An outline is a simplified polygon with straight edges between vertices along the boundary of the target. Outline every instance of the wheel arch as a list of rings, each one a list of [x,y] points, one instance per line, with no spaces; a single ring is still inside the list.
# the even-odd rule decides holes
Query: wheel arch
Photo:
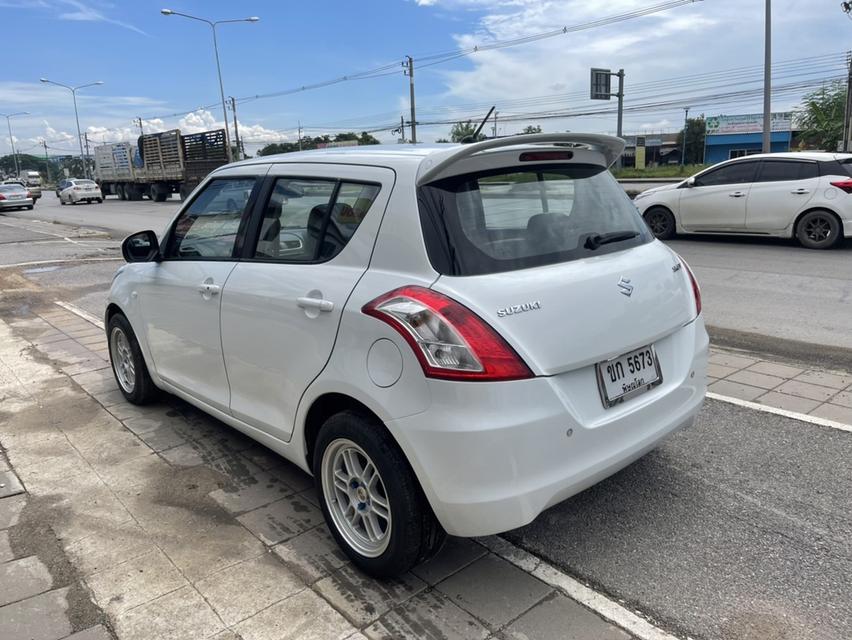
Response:
[[[313,469],[313,458],[315,445],[320,429],[327,419],[336,414],[348,410],[365,415],[374,420],[384,428],[395,442],[396,440],[381,418],[364,403],[347,394],[335,392],[327,392],[315,398],[306,413],[303,425],[304,452],[307,468]]]
[[[791,226],[790,233],[791,239],[796,239],[797,235],[798,227],[803,217],[809,213],[817,211],[823,211],[829,213],[835,217],[840,227],[840,234],[841,240],[844,236],[844,228],[843,221],[839,214],[834,210],[826,206],[810,206],[798,214]]]

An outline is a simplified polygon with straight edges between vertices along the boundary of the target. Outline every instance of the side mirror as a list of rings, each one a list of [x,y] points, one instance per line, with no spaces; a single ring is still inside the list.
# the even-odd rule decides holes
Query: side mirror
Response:
[[[692,188],[696,186],[696,181],[694,176],[687,179],[685,184],[687,188]]]
[[[130,263],[135,262],[143,262],[160,261],[161,258],[159,245],[156,233],[150,230],[139,232],[126,237],[122,244],[122,253],[125,260]]]

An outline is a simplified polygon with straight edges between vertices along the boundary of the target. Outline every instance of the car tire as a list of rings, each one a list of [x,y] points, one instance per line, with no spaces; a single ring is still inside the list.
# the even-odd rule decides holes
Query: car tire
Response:
[[[119,389],[128,402],[138,405],[148,404],[156,398],[158,391],[151,378],[146,365],[137,339],[128,320],[121,313],[117,313],[110,318],[107,328],[107,336],[111,367]]]
[[[103,202],[103,198],[97,198],[96,201],[99,205],[100,204]]]
[[[438,552],[447,536],[435,517],[404,454],[382,424],[376,418],[363,413],[348,410],[331,416],[321,427],[314,449],[313,467],[320,504],[328,527],[339,545],[354,564],[367,573],[376,577],[398,576]],[[372,466],[373,474],[367,472]]]
[[[34,205],[29,205],[27,206],[26,207],[27,210],[32,210],[34,209]]]
[[[67,203],[61,198],[59,199],[60,205],[64,206]]]
[[[668,240],[675,236],[676,226],[674,217],[670,211],[663,207],[651,207],[643,216],[647,225],[656,238],[660,240]]]
[[[842,236],[842,226],[836,215],[826,210],[815,210],[807,213],[799,220],[796,226],[796,237],[803,246],[810,249],[828,249],[836,245]]]

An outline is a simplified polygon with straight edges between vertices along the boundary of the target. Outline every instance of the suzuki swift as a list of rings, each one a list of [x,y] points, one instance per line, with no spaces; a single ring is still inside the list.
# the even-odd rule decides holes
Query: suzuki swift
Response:
[[[374,146],[330,149],[257,158],[217,169],[193,192],[161,239],[151,230],[134,234],[122,243],[126,261],[112,283],[105,321],[112,366],[121,391],[131,403],[144,404],[160,389],[175,394],[272,449],[315,476],[323,514],[334,537],[355,564],[373,575],[397,575],[436,552],[447,535],[483,536],[525,525],[547,508],[600,481],[642,456],[675,430],[691,424],[705,397],[708,346],[698,285],[684,260],[656,239],[607,169],[624,149],[622,140],[601,135],[535,134],[462,145]]]

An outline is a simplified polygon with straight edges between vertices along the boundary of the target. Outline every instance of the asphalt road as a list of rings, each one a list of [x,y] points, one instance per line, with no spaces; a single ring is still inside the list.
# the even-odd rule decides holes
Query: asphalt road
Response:
[[[852,440],[850,434],[708,400],[694,427],[676,434],[657,450],[611,478],[542,514],[533,524],[505,535],[513,542],[689,636],[735,640],[838,640],[852,638],[852,598],[848,597],[852,572],[852,516],[847,505],[852,504]]]
[[[706,320],[717,343],[771,353],[822,366],[839,367],[852,360],[852,240],[831,251],[807,250],[790,241],[756,238],[683,237],[669,242],[692,266],[702,287]],[[103,204],[60,206],[52,192],[47,192],[32,211],[8,213],[10,217],[53,221],[71,225],[84,225],[103,230],[117,240],[137,230],[150,229],[160,232],[176,214],[180,203],[175,197],[161,204],[149,201],[121,202],[110,196]]]
[[[852,443],[851,434],[709,400],[693,428],[674,435],[660,448],[608,480],[546,512],[528,527],[505,534],[508,539],[654,618],[663,626],[699,640],[776,640],[847,639],[852,637],[852,600],[848,595],[852,572],[852,515],[848,509],[852,501]],[[60,300],[71,302],[99,317],[117,259],[118,242],[80,229],[0,216],[0,312],[13,315],[18,308]],[[679,250],[696,264],[701,262],[687,252],[692,249],[742,251],[755,246],[781,261],[776,253],[803,251],[783,244],[680,241]],[[813,257],[833,255],[804,252],[805,264]],[[51,258],[70,262],[46,263]]]

